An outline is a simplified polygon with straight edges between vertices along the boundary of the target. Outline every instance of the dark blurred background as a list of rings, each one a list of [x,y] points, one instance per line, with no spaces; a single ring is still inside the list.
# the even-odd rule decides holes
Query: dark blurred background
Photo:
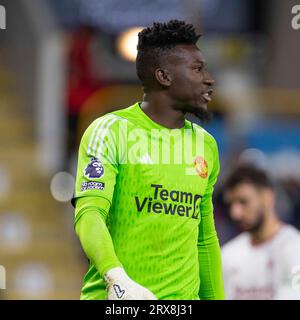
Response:
[[[138,30],[155,22],[178,18],[193,23],[202,35],[198,44],[206,58],[210,72],[216,80],[214,99],[210,106],[215,118],[204,128],[214,135],[220,147],[221,171],[215,194],[215,208],[216,222],[221,245],[239,232],[230,221],[222,201],[222,179],[234,163],[244,161],[267,169],[276,182],[278,194],[277,209],[281,219],[300,228],[300,57],[300,30],[294,30],[291,26],[293,1],[259,0],[127,0],[0,0],[6,15],[6,28],[0,31],[0,263],[6,270],[6,290],[0,290],[0,299],[79,299],[82,278],[87,268],[87,263],[73,230],[73,210],[69,202],[73,192],[78,144],[82,133],[92,120],[111,110],[128,106],[142,99],[142,91],[135,73],[135,51]]]

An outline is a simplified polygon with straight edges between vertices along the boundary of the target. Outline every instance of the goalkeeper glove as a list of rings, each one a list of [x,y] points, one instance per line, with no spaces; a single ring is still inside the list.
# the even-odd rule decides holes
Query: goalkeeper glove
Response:
[[[105,273],[104,278],[106,283],[106,287],[108,292],[108,300],[158,300],[155,296],[151,291],[140,285],[131,279],[127,274],[124,269],[120,267],[116,267],[111,269]]]

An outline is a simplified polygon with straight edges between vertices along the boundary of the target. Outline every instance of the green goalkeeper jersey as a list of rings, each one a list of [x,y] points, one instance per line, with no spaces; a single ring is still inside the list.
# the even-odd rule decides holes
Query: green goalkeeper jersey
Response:
[[[130,107],[109,113],[97,119],[87,128],[80,143],[76,183],[74,200],[81,197],[97,197],[97,203],[105,214],[102,216],[110,233],[116,255],[127,273],[132,279],[150,290],[160,299],[199,299],[199,291],[202,283],[211,287],[214,295],[215,286],[223,287],[217,283],[222,281],[218,240],[214,224],[212,198],[213,188],[219,172],[218,150],[214,138],[201,127],[186,120],[183,128],[177,129],[166,128],[152,121],[141,109],[139,102]],[[107,294],[102,276],[90,261],[89,269],[84,278],[81,299],[106,299]],[[75,224],[82,217],[78,211],[75,217]]]

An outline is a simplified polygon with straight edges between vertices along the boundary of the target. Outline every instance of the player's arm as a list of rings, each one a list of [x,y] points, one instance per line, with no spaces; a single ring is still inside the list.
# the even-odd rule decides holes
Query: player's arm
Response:
[[[106,282],[108,293],[108,299],[113,300],[132,300],[140,299],[145,300],[156,299],[156,297],[147,289],[130,279],[116,255],[111,237],[105,222],[107,211],[101,209],[101,204],[97,198],[92,196],[88,197],[80,198],[76,201],[76,214],[80,215],[81,217],[75,225],[76,232],[82,245],[84,251],[89,259],[95,266],[99,273],[104,279]]]
[[[202,199],[200,206],[201,221],[199,225],[198,249],[200,280],[200,286],[199,295],[200,299],[215,299],[219,300],[224,299],[224,290],[222,272],[222,265],[220,245],[215,227],[214,219],[212,198],[214,185],[215,185],[219,172],[218,148],[214,140],[213,157],[213,168],[208,179],[209,179],[205,194]]]
[[[114,129],[113,125],[116,120],[112,117],[104,117],[91,125],[84,134],[79,147],[78,165],[75,192],[73,203],[75,206],[75,229],[84,251],[88,258],[95,266],[101,277],[103,277],[107,285],[108,299],[155,299],[155,296],[147,289],[130,279],[118,258],[115,252],[112,239],[106,224],[112,199],[118,171],[118,166],[117,161],[118,157],[117,142],[118,137],[114,136]]]
[[[75,224],[75,229],[85,253],[89,259],[95,266],[102,278],[106,272],[115,267],[122,267],[122,265],[115,253],[112,240],[106,224],[107,211],[103,208],[102,199],[94,196],[87,196],[76,199],[76,204],[75,215],[80,217]]]

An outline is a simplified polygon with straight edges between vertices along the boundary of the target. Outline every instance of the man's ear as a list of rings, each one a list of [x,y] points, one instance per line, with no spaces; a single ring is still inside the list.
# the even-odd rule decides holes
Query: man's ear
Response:
[[[155,75],[156,79],[160,85],[164,86],[165,87],[169,87],[171,85],[172,79],[172,78],[168,70],[166,69],[159,68],[155,70]]]

